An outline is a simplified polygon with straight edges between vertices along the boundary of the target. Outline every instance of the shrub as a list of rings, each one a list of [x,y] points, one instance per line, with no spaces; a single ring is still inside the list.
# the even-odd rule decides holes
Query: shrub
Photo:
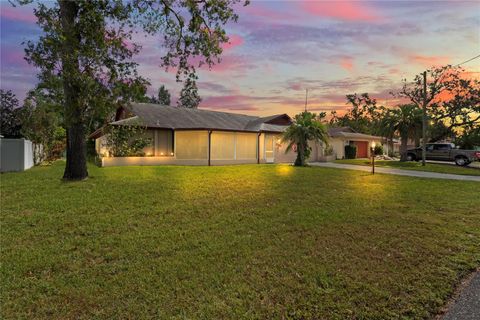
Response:
[[[381,145],[376,145],[374,149],[374,155],[383,155],[384,153],[383,146]]]
[[[324,150],[324,155],[326,156],[330,156],[334,154],[333,147],[329,145],[325,147]]]
[[[115,157],[138,156],[144,156],[143,149],[152,143],[151,139],[144,136],[145,130],[146,128],[139,125],[131,125],[125,126],[122,125],[118,126],[110,126],[108,129],[107,139],[106,143],[111,155]]]
[[[356,157],[356,153],[357,149],[356,146],[350,145],[346,145],[345,148],[345,159],[355,159]]]

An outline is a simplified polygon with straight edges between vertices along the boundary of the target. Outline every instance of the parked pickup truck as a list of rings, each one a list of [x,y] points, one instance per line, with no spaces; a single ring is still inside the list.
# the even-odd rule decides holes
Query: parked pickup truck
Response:
[[[454,161],[456,165],[461,166],[465,166],[469,165],[472,161],[480,161],[480,151],[470,150],[465,150],[456,148],[454,144],[448,143],[432,143],[426,145],[426,160],[449,161]],[[407,150],[407,161],[418,161],[422,159],[422,149],[421,147],[412,149]]]

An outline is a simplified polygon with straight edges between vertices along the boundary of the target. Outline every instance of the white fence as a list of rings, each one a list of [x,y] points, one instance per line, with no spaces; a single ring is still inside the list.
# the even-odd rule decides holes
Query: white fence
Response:
[[[1,157],[0,166],[0,171],[3,172],[18,171],[22,171],[26,170],[30,168],[34,165],[34,151],[32,142],[28,140],[22,139],[10,139],[0,138],[0,153]]]

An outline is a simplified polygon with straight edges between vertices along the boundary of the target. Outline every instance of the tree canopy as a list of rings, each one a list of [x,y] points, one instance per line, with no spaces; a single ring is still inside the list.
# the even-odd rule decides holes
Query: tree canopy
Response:
[[[408,104],[406,105],[401,105],[396,108],[388,110],[381,121],[383,127],[388,131],[387,136],[393,136],[394,133],[398,133],[401,138],[401,161],[406,161],[406,152],[408,139],[414,139],[420,131],[422,127],[422,110],[417,106],[413,104]]]
[[[185,80],[185,85],[182,89],[180,93],[180,96],[178,100],[177,105],[179,107],[194,108],[198,108],[198,106],[201,101],[201,99],[199,95],[198,96],[198,91],[195,79],[187,78],[186,82]]]
[[[10,90],[6,90],[0,89],[0,133],[3,137],[8,138],[17,138],[22,136],[21,131],[21,121],[19,115],[19,104],[18,100],[15,95]]]
[[[359,94],[355,93],[346,95],[347,103],[352,106],[344,115],[338,115],[337,111],[332,111],[331,114],[330,125],[339,127],[343,127],[345,126],[350,127],[356,131],[364,133],[373,134],[377,133],[378,121],[385,108],[377,105],[376,99],[370,97],[368,93]]]
[[[447,66],[433,68],[426,70],[427,76],[427,91],[425,95],[428,115],[432,121],[444,123],[448,129],[454,129],[478,126],[480,125],[480,81],[476,79],[468,78],[464,69],[458,66],[447,65]],[[403,85],[402,89],[396,96],[408,98],[412,103],[420,107],[424,100],[423,79],[422,74],[418,74],[412,81],[403,80]]]

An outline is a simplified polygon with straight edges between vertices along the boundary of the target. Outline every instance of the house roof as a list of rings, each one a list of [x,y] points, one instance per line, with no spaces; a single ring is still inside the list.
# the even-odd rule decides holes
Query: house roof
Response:
[[[344,127],[330,127],[328,130],[329,135],[333,135],[338,134],[342,132],[356,132],[355,130],[350,127],[346,126]]]
[[[370,135],[356,132],[356,131],[349,127],[333,127],[328,129],[328,133],[330,137],[340,137],[352,139],[383,139],[383,137]]]
[[[259,117],[247,115],[198,109],[182,108],[146,103],[132,103],[128,108],[135,116],[130,118],[113,122],[114,125],[126,125],[130,124],[134,121],[139,122],[147,127],[179,130],[194,129],[222,130],[233,131],[264,132],[283,132],[286,126],[291,122],[291,118],[285,114],[275,115],[267,117]]]

